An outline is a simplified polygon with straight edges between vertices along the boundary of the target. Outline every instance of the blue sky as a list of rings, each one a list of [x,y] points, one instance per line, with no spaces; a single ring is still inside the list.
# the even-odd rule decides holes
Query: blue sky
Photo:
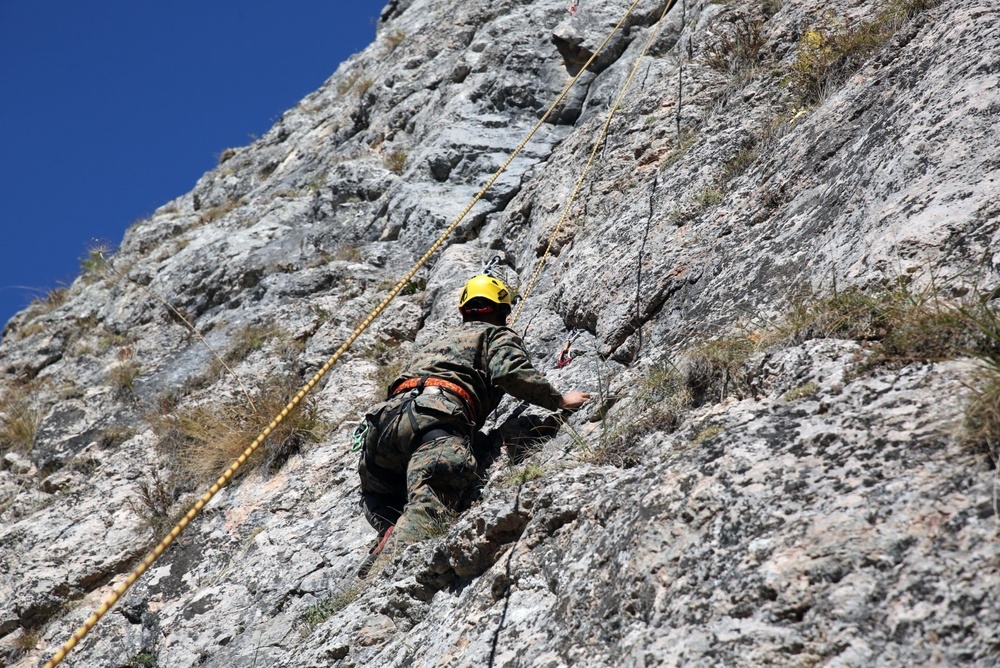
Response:
[[[126,227],[171,199],[188,191],[226,147],[245,145],[266,131],[281,114],[326,80],[343,60],[371,43],[384,0],[109,0],[0,0],[0,126],[5,130],[0,151],[0,223],[4,250],[0,267],[0,325],[46,290],[71,282],[79,272],[79,260],[95,242],[119,243]]]

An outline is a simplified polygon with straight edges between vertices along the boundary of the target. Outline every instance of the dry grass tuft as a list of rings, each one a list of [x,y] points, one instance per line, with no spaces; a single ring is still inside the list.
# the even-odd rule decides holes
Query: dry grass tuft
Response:
[[[711,401],[721,401],[732,395],[742,399],[749,395],[749,388],[744,363],[755,350],[755,346],[749,337],[741,335],[727,336],[699,343],[688,353],[686,366],[685,383],[695,406]]]
[[[723,433],[724,429],[721,425],[709,425],[700,430],[693,438],[691,444],[696,447],[713,438]]]
[[[22,656],[36,649],[42,639],[40,632],[37,630],[29,628],[22,628],[20,634],[14,638],[14,646],[16,653]]]
[[[230,200],[221,204],[203,211],[200,215],[197,223],[199,226],[211,223],[221,218],[238,207],[244,204],[243,200]]]
[[[44,297],[33,300],[28,308],[35,308],[41,313],[48,313],[65,304],[68,298],[68,287],[57,287],[47,291]]]
[[[120,348],[116,356],[116,360],[109,371],[107,378],[108,382],[115,391],[117,396],[122,397],[129,395],[133,389],[135,379],[140,375],[141,370],[140,366],[134,358],[134,349],[130,346]]]
[[[793,402],[813,396],[821,387],[814,380],[791,390],[782,395],[782,399],[786,401]]]
[[[966,441],[981,447],[991,455],[994,461],[994,465],[1000,467],[1000,317],[994,309],[984,307],[973,311],[971,318],[983,340],[973,350],[973,355],[981,364],[972,381],[972,396],[966,408],[964,429]]]
[[[918,292],[903,283],[870,292],[852,288],[824,296],[803,297],[796,300],[782,324],[763,337],[764,343],[785,341],[795,343],[814,338],[845,338],[874,343],[873,353],[865,364],[865,368],[917,361],[937,361],[972,354],[991,345],[983,330],[994,316],[986,301],[974,297],[962,301],[946,298],[933,287]]]
[[[388,32],[384,36],[384,43],[386,44],[388,52],[392,52],[401,44],[406,40],[406,33],[401,29],[397,28]]]
[[[691,394],[685,384],[682,370],[668,361],[651,367],[647,374],[639,383],[634,402],[629,408],[613,418],[603,413],[599,416],[603,427],[596,443],[588,443],[575,432],[570,432],[581,451],[581,461],[592,464],[631,468],[646,460],[647,454],[641,444],[642,439],[649,434],[656,432],[671,432],[677,427],[683,414],[691,407]]]
[[[194,406],[181,409],[153,419],[161,431],[161,448],[168,453],[175,453],[184,471],[201,480],[213,479],[218,476],[251,445],[253,441],[285,407],[300,388],[292,377],[278,377],[270,380],[256,395],[257,413],[250,412],[242,402]],[[326,423],[320,418],[314,401],[308,396],[290,412],[239,470],[237,476],[261,467],[274,472],[306,444],[320,441],[328,431]]]
[[[10,451],[25,452],[31,452],[39,423],[41,417],[36,409],[29,403],[27,390],[20,388],[13,388],[5,391],[0,400],[0,455]]]

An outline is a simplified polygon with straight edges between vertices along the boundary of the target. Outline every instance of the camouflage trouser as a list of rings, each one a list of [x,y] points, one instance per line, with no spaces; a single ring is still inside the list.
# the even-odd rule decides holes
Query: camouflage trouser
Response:
[[[443,520],[449,509],[455,509],[465,490],[475,481],[477,464],[471,448],[472,425],[461,400],[435,388],[426,388],[422,393],[404,392],[375,407],[368,417],[372,427],[363,449],[359,464],[363,510],[370,524],[382,535],[391,525],[395,525],[392,542],[398,545],[420,540],[431,533],[435,524]]]

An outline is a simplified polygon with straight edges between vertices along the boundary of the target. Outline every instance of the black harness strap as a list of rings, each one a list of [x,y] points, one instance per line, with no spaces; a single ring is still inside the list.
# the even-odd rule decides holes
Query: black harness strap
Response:
[[[451,437],[457,435],[452,431],[436,427],[421,432],[414,408],[414,399],[422,392],[427,377],[422,377],[419,385],[413,389],[405,399],[386,416],[378,421],[373,427],[378,431],[378,440],[398,430],[398,422],[405,417],[409,422],[410,430],[415,436],[411,446],[411,453],[421,445],[440,438]],[[374,461],[373,453],[366,443],[363,453],[365,467],[372,476],[388,484],[406,487],[406,477],[405,472],[400,473],[381,466]]]
[[[418,445],[422,445],[437,439],[456,436],[453,432],[439,428],[434,428],[427,431],[420,436]]]

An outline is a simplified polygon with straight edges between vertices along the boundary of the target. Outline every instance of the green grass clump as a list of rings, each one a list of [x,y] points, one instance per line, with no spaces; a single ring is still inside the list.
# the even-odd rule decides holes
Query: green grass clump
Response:
[[[147,651],[140,651],[123,664],[122,668],[159,668],[154,655]]]
[[[81,258],[79,262],[82,275],[86,281],[91,281],[101,276],[104,270],[105,266],[103,255],[106,249],[102,247],[89,250],[87,254]]]
[[[351,584],[323,600],[309,607],[300,619],[309,632],[320,624],[347,607],[359,597],[360,589],[357,584]]]
[[[252,353],[261,350],[270,342],[283,335],[283,329],[272,323],[264,324],[248,324],[238,330],[234,335],[223,357],[225,363],[231,365],[244,360]]]
[[[542,478],[545,474],[545,470],[540,464],[529,462],[516,466],[512,466],[506,474],[502,478],[500,483],[504,486],[516,487],[531,481]]]
[[[815,394],[819,389],[818,383],[812,381],[787,392],[782,396],[783,400],[791,402],[809,397]]]

